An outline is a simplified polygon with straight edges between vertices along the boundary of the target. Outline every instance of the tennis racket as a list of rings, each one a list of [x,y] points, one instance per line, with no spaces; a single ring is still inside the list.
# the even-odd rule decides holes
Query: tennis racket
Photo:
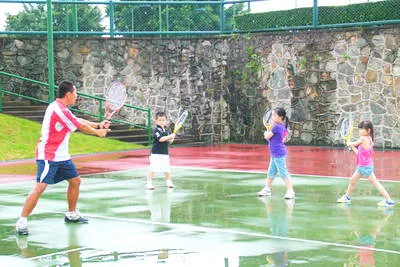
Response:
[[[271,121],[272,114],[272,110],[273,109],[269,110],[264,114],[263,119],[263,123],[267,131],[270,131],[272,126],[272,119]]]
[[[351,116],[346,116],[348,117],[343,118],[340,124],[340,134],[341,136],[344,140],[346,147],[349,144],[353,136],[353,129],[354,131],[353,121]]]
[[[173,133],[176,134],[178,130],[182,128],[184,123],[188,116],[188,111],[186,110],[184,111],[183,111],[176,121],[174,125],[174,128]]]
[[[113,82],[107,90],[106,89],[105,96],[106,101],[105,104],[105,119],[110,120],[113,115],[122,108],[126,100],[127,96],[126,88],[124,84],[120,82]]]

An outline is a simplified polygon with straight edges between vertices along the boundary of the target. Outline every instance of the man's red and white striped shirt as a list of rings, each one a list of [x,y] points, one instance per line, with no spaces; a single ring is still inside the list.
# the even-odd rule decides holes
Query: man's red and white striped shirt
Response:
[[[68,150],[70,133],[75,131],[80,125],[78,118],[62,103],[60,101],[56,100],[49,105],[46,110],[42,125],[40,139],[36,149],[36,160],[63,161],[68,160],[71,158]]]

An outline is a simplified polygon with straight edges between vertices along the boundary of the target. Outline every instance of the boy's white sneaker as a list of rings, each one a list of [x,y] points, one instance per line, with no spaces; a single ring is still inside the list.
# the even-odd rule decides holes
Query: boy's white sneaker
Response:
[[[150,190],[154,190],[155,188],[152,183],[153,182],[147,182],[145,188],[146,186],[146,189]]]
[[[168,188],[174,188],[175,187],[171,180],[166,180],[166,184]]]
[[[269,186],[264,186],[261,191],[258,192],[258,196],[271,196],[272,194],[271,188],[267,187]]]
[[[284,198],[285,199],[294,199],[295,197],[295,192],[292,190],[288,190],[285,195]]]

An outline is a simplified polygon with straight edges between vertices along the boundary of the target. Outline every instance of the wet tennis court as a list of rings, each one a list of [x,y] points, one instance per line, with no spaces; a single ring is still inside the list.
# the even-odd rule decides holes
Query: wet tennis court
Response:
[[[66,225],[64,221],[66,184],[62,183],[48,188],[29,220],[30,235],[26,237],[14,235],[14,226],[24,200],[35,182],[20,178],[26,174],[14,174],[18,181],[10,181],[1,185],[0,196],[1,207],[0,220],[0,266],[274,266],[397,266],[400,259],[400,218],[396,208],[377,208],[376,203],[382,199],[376,190],[366,181],[361,181],[353,197],[353,205],[339,205],[334,202],[346,189],[348,180],[336,176],[353,168],[353,162],[343,165],[348,153],[341,151],[332,158],[322,157],[323,149],[315,148],[314,154],[306,146],[301,157],[301,147],[290,147],[289,171],[293,169],[296,194],[296,200],[283,200],[285,188],[281,180],[276,180],[272,197],[257,197],[256,193],[262,188],[267,158],[265,147],[248,145],[222,145],[205,148],[177,148],[171,150],[175,189],[168,189],[163,181],[162,174],[156,175],[154,191],[145,190],[146,160],[146,151],[128,152],[124,155],[118,154],[99,155],[97,161],[76,157],[77,164],[84,173],[79,204],[80,211],[90,219],[90,223],[83,225]],[[396,202],[399,198],[400,184],[394,179],[386,179],[383,183]],[[318,169],[309,174],[300,173],[307,170],[306,163],[300,164],[302,157],[309,163],[315,157]],[[11,164],[3,164],[3,177],[7,176],[6,170]],[[384,156],[395,155],[399,152],[382,152]],[[326,170],[333,169],[332,175],[321,175]],[[320,166],[324,160],[329,167],[324,169]],[[91,164],[99,169],[89,171]],[[333,163],[344,166],[336,169]],[[100,168],[108,170],[104,172],[97,172]],[[298,161],[297,168],[292,164]],[[392,170],[398,167],[393,164]]]

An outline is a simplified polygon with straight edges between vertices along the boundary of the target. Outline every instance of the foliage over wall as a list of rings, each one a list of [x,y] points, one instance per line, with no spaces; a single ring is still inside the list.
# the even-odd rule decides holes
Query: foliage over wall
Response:
[[[390,20],[396,20],[400,19],[400,0],[388,0],[388,1],[368,3],[329,7],[330,6],[323,6],[318,8],[320,25],[327,24],[353,23]],[[274,28],[303,26],[312,25],[313,7],[308,8],[299,8],[290,10],[266,12],[264,13],[248,14],[240,15],[235,17],[236,23],[236,30],[245,30],[247,31]]]

